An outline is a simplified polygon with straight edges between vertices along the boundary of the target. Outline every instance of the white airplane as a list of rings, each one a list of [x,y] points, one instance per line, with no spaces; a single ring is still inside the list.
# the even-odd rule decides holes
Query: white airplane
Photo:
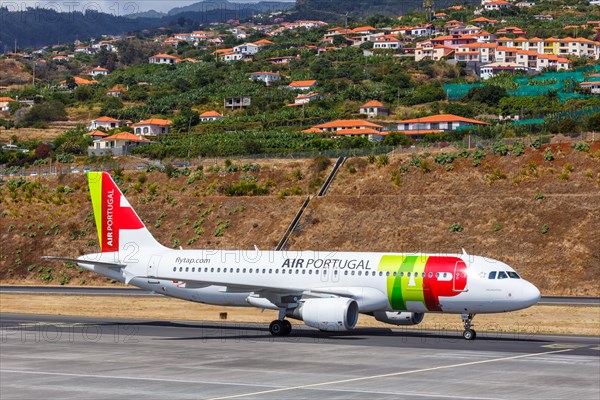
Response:
[[[290,334],[292,327],[286,317],[301,320],[307,325],[321,330],[338,332],[354,329],[360,313],[374,316],[376,320],[394,325],[415,325],[421,323],[426,312],[460,314],[464,323],[463,337],[471,341],[477,336],[471,320],[477,313],[501,313],[530,307],[540,300],[540,291],[531,283],[521,278],[511,267],[497,260],[463,254],[450,255],[430,254],[300,251],[188,250],[166,248],[155,240],[107,172],[88,172],[88,179],[101,252],[74,259],[55,257],[44,258],[75,262],[81,267],[119,281],[161,294],[195,302],[227,306],[250,306],[278,311],[280,316],[269,325],[271,335],[281,336]]]

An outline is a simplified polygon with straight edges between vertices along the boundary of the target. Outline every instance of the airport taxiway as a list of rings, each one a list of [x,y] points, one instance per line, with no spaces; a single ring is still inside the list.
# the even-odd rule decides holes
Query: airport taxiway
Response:
[[[183,321],[177,322],[2,314],[0,320],[0,399],[107,399],[133,398],[148,399],[281,399],[327,398],[332,399],[399,399],[548,399],[569,398],[597,400],[600,396],[600,337],[562,336],[480,332],[476,341],[464,341],[458,332],[413,331],[398,329],[360,329],[352,333],[330,334],[296,325],[291,337],[273,338],[265,325]]]

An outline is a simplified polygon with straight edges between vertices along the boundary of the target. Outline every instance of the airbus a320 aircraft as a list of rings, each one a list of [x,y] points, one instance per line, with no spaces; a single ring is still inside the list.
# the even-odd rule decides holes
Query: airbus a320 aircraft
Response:
[[[165,295],[196,302],[227,306],[250,306],[278,311],[280,316],[269,325],[271,335],[281,336],[290,334],[292,327],[286,317],[304,321],[306,325],[325,331],[339,332],[354,329],[360,313],[371,315],[379,321],[395,325],[415,325],[420,323],[427,312],[460,314],[464,323],[463,337],[469,341],[476,338],[471,319],[478,313],[498,313],[522,309],[537,304],[541,294],[534,285],[523,279],[509,266],[499,261],[463,254],[452,255],[354,252],[206,250],[168,249],[155,240],[107,172],[89,172],[88,178],[101,252],[74,259],[55,257],[46,258],[76,262],[79,266],[116,280]]]

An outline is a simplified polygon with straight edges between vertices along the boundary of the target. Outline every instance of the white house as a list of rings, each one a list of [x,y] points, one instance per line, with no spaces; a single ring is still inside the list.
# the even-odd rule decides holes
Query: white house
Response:
[[[380,37],[373,41],[373,49],[400,49],[404,47],[404,43],[397,38],[396,36],[392,35],[385,35]]]
[[[385,107],[382,103],[376,100],[372,100],[364,104],[359,107],[359,113],[366,115],[370,118],[381,116],[389,116],[389,109]]]
[[[281,75],[277,72],[272,72],[258,71],[260,72],[255,72],[249,73],[250,79],[251,80],[256,80],[263,81],[265,84],[270,85],[270,83],[274,81],[278,81],[281,79]]]
[[[364,120],[337,120],[334,121],[314,126],[303,132],[327,132],[332,133],[334,138],[337,137],[349,136],[366,137],[371,141],[382,141],[385,134],[382,132],[383,126]]]
[[[141,121],[133,125],[132,126],[136,135],[151,136],[155,136],[161,134],[169,134],[172,121],[163,119],[155,118],[145,120]]]
[[[99,66],[94,68],[93,68],[90,73],[91,76],[95,78],[97,76],[104,76],[108,75],[108,70]]]
[[[149,57],[149,63],[152,64],[175,64],[179,62],[180,62],[180,58],[166,54],[158,54],[153,56]]]
[[[321,94],[314,92],[310,93],[304,94],[298,94],[294,101],[294,103],[290,104],[287,105],[291,107],[300,106],[306,104],[307,104],[312,101],[321,99],[323,98]]]
[[[102,128],[106,130],[109,130],[117,128],[121,126],[121,122],[118,120],[110,117],[104,116],[103,116],[91,121],[90,125],[88,128],[89,131],[93,131],[99,129],[97,128]]]
[[[437,115],[412,119],[397,121],[397,130],[406,133],[417,133],[422,132],[429,133],[437,131],[451,131],[463,126],[476,125],[482,126],[490,124],[485,122],[473,119],[461,117],[451,114],[440,114],[442,115]]]
[[[138,146],[151,143],[150,141],[128,132],[121,132],[115,135],[95,140],[89,148],[88,146],[88,155],[98,155],[111,154],[116,156],[120,156],[129,154],[131,149]]]
[[[0,111],[5,112],[9,111],[9,104],[12,102],[16,102],[15,100],[9,97],[0,97]]]
[[[245,43],[240,45],[233,47],[233,52],[245,55],[252,55],[257,53],[261,48],[261,47],[253,43]]]
[[[589,91],[593,94],[600,94],[600,81],[593,81],[588,82],[584,82],[580,83],[581,88],[591,90]]]
[[[208,111],[199,115],[199,118],[201,122],[208,122],[220,120],[224,118],[225,117],[221,114],[215,111]]]
[[[304,80],[300,81],[292,81],[288,86],[289,89],[302,91],[306,90],[310,90],[315,88],[317,84],[317,80]]]
[[[496,11],[506,9],[513,7],[513,4],[504,0],[496,0],[488,2],[484,5],[484,9],[487,11]]]

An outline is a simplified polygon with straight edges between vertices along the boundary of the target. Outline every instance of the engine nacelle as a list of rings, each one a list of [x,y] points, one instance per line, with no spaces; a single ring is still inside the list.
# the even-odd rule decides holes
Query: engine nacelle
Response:
[[[373,313],[373,315],[377,321],[400,326],[401,325],[416,325],[422,322],[424,318],[424,313],[402,312],[393,312],[377,311]]]
[[[301,305],[292,311],[288,312],[288,316],[298,319],[303,320],[306,325],[325,331],[343,331],[353,329],[357,323],[359,312],[358,304],[355,300],[347,298],[316,298],[304,300]]]

